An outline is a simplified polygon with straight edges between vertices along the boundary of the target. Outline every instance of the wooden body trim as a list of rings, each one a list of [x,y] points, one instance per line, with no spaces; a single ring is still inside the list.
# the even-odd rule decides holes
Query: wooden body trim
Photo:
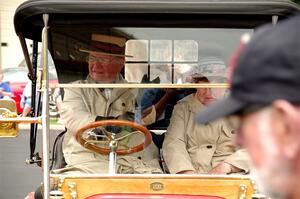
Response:
[[[60,179],[62,183],[61,189],[64,193],[65,199],[72,199],[69,188],[70,184],[75,185],[78,199],[82,199],[94,195],[104,193],[121,193],[128,194],[132,193],[149,194],[153,194],[157,196],[160,194],[173,194],[196,195],[203,195],[223,197],[229,199],[236,198],[240,198],[241,192],[241,187],[246,188],[245,196],[241,198],[252,198],[251,197],[254,191],[252,180],[248,177],[243,176],[239,177],[221,176],[197,175],[131,175],[112,175],[79,177],[53,176],[56,179]]]

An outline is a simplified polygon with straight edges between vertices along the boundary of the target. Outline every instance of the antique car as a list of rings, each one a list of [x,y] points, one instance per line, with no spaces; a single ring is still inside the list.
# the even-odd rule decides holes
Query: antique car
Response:
[[[140,174],[124,174],[118,170],[119,158],[129,154],[137,154],[147,149],[153,141],[161,151],[162,138],[169,125],[167,111],[150,121],[145,122],[143,102],[151,99],[142,97],[147,90],[154,89],[159,90],[174,89],[182,95],[186,90],[189,94],[199,88],[213,90],[216,98],[224,97],[230,88],[226,76],[231,64],[231,58],[240,43],[243,35],[252,35],[256,28],[267,23],[277,24],[281,20],[286,18],[300,10],[299,6],[287,0],[266,1],[256,0],[220,0],[216,1],[194,0],[190,1],[178,0],[161,0],[145,1],[123,0],[31,0],[20,5],[16,11],[14,19],[15,30],[20,40],[28,69],[29,76],[36,88],[32,93],[34,100],[36,95],[42,95],[42,117],[17,118],[11,102],[2,102],[0,136],[15,136],[18,132],[17,123],[31,123],[31,146],[30,163],[42,164],[43,172],[43,198],[64,199],[136,198],[163,198],[167,199],[184,198],[215,199],[225,198],[229,199],[264,198],[255,185],[255,179],[250,175],[171,174],[160,152],[160,165],[163,173]],[[107,171],[100,173],[68,173],[64,162],[68,157],[63,158],[61,137],[65,139],[66,134],[60,135],[51,156],[52,163],[50,165],[49,124],[49,83],[49,67],[46,59],[50,54],[54,62],[63,99],[63,106],[69,105],[76,98],[69,95],[71,90],[73,94],[79,91],[85,93],[91,92],[100,93],[109,100],[114,89],[125,90],[126,100],[133,98],[131,105],[117,98],[113,99],[120,104],[106,107],[105,114],[101,115],[101,120],[85,123],[86,119],[96,113],[91,113],[77,122],[72,122],[76,127],[72,138],[82,148],[98,157],[99,154],[107,159]],[[87,75],[91,75],[92,62],[115,63],[109,70],[119,72],[123,79],[113,81],[99,71],[93,71],[101,78],[96,81],[86,81]],[[61,116],[68,130],[73,128],[64,117],[68,111],[70,116],[77,117],[84,113],[79,104],[74,107],[63,109]],[[35,139],[37,125],[42,125],[43,143],[42,159],[35,152]],[[42,42],[42,74],[37,76],[37,45]],[[207,77],[209,81],[205,83],[195,83],[190,80],[200,74]],[[81,105],[88,107],[102,108],[88,97]],[[33,41],[32,62],[25,44],[28,39]],[[126,113],[130,109],[134,117],[119,118],[117,113]],[[137,134],[141,138],[138,143],[132,143],[127,140]],[[118,57],[114,60],[102,58],[102,54]],[[117,69],[118,64],[124,60],[124,67]],[[166,121],[159,123],[160,117]],[[94,130],[100,128],[100,133]],[[32,102],[39,104],[39,100]],[[107,46],[108,39],[111,44]],[[100,47],[101,53],[97,51]]]

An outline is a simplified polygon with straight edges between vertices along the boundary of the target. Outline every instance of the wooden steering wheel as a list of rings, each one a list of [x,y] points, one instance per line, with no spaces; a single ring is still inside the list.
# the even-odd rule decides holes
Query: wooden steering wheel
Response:
[[[78,143],[82,146],[92,151],[102,154],[107,155],[111,152],[109,148],[104,148],[96,145],[84,139],[82,135],[86,130],[91,129],[98,127],[111,125],[118,126],[125,126],[130,127],[134,129],[139,133],[144,134],[145,137],[144,142],[128,149],[117,149],[116,151],[117,155],[125,155],[135,153],[140,151],[144,149],[151,143],[152,139],[152,138],[151,134],[147,128],[137,123],[126,120],[100,120],[102,121],[98,121],[92,122],[81,128],[76,132],[75,137]],[[123,139],[131,135],[132,134],[128,134],[128,136],[124,136],[118,139],[116,139],[113,137],[111,132],[107,132],[111,135],[105,135],[108,140],[108,142],[111,141],[118,141]]]

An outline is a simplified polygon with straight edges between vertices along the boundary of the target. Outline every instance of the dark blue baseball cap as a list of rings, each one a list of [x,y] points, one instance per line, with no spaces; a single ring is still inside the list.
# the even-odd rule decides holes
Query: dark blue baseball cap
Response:
[[[243,111],[248,107],[260,105],[266,105],[270,104],[277,99],[284,99],[292,103],[300,104],[300,14],[282,21],[275,26],[271,25],[266,25],[258,29],[254,34],[251,40],[244,49],[239,58],[236,69],[233,75],[230,95],[226,98],[222,100],[212,104],[201,111],[196,117],[196,121],[200,123],[207,123],[222,117],[236,114]]]

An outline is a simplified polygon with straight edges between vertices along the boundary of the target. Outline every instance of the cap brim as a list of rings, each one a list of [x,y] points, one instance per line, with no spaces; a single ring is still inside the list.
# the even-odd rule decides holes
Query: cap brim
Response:
[[[203,108],[196,116],[195,121],[198,123],[205,124],[220,118],[223,117],[227,116],[232,115],[242,110],[246,107],[246,103],[238,100],[230,96],[220,101],[213,103],[207,107]]]

